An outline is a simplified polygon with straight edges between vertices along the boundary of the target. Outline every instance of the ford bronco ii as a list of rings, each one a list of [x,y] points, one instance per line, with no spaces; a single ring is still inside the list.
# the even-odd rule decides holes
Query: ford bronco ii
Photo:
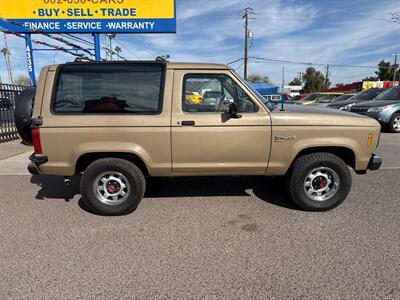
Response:
[[[381,128],[378,122],[371,118],[341,111],[293,105],[271,106],[228,66],[216,64],[155,62],[106,62],[102,63],[82,62],[48,66],[42,70],[37,88],[29,88],[20,96],[16,113],[16,122],[23,142],[35,146],[28,169],[33,174],[57,175],[67,177],[81,174],[81,194],[87,205],[98,213],[113,215],[130,213],[135,209],[144,195],[147,177],[246,175],[273,176],[286,175],[288,195],[301,209],[313,211],[329,210],[339,205],[348,195],[352,182],[350,168],[361,174],[380,168],[381,159],[373,153],[379,142]],[[186,97],[188,93],[202,95],[195,104]]]

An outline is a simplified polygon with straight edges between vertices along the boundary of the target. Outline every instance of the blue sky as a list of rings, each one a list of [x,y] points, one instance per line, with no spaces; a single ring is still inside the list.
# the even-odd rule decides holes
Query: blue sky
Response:
[[[138,35],[118,35],[115,41],[123,46],[122,55],[129,59],[152,59],[161,54],[171,54],[171,61],[189,61],[226,63],[243,57],[243,21],[237,16],[240,10],[249,6],[256,12],[255,19],[250,21],[250,27],[254,37],[249,56],[283,60],[330,64],[375,65],[382,59],[393,60],[392,54],[400,51],[400,24],[391,23],[384,20],[390,18],[387,12],[400,11],[400,0],[247,0],[177,0],[178,34]],[[282,67],[285,67],[286,82],[293,79],[297,73],[305,70],[306,66],[302,65],[275,63],[263,63],[259,61],[251,60],[249,66],[249,74],[268,75],[273,83],[282,84]],[[9,40],[13,69],[16,77],[26,73],[26,65],[23,40],[10,35]],[[357,68],[332,68],[331,82],[352,82],[373,74],[374,70]],[[63,53],[49,52],[36,52],[35,61],[37,69],[52,62],[59,63],[73,60],[73,57]],[[0,59],[0,75],[3,81],[8,81],[3,55]],[[242,74],[242,62],[237,62],[231,66]],[[87,34],[85,39],[92,39]],[[39,39],[46,41],[45,36]]]

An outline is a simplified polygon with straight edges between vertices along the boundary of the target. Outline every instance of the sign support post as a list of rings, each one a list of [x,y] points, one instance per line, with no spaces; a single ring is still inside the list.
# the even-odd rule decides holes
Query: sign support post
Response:
[[[94,38],[95,54],[95,58],[97,62],[100,62],[101,60],[101,53],[100,38],[99,33],[95,33],[93,34]]]
[[[36,86],[36,82],[34,65],[33,54],[33,49],[32,45],[31,34],[30,33],[26,33],[25,35],[26,51],[27,61],[28,69],[30,80],[31,86]]]

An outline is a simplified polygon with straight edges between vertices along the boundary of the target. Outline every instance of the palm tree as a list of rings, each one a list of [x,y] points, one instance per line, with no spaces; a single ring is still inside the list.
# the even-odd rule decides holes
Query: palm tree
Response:
[[[118,46],[116,46],[115,51],[117,54],[118,60],[120,60],[120,53],[122,52],[122,48]]]

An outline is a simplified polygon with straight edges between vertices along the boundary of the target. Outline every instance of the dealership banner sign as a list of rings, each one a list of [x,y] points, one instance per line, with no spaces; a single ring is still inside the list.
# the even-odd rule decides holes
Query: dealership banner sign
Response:
[[[49,33],[176,33],[175,0],[0,0],[0,26],[13,32],[22,33],[46,32]]]

